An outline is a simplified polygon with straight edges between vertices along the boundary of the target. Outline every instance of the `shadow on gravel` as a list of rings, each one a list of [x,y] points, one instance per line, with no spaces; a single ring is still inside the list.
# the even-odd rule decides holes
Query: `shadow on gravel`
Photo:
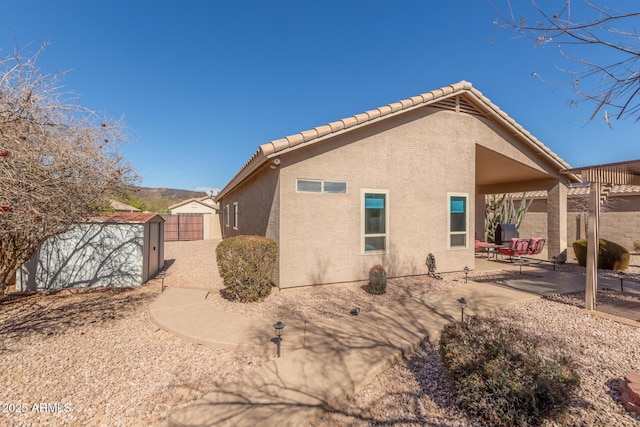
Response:
[[[21,338],[35,334],[50,336],[63,334],[74,328],[92,324],[105,324],[111,321],[125,317],[133,310],[150,301],[157,294],[149,289],[129,288],[80,290],[73,293],[66,291],[44,294],[39,294],[15,297],[10,297],[0,302],[0,335],[4,338]]]

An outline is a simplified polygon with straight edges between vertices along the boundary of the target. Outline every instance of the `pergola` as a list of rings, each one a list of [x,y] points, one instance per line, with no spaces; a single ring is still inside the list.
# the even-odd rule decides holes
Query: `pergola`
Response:
[[[596,303],[599,242],[599,221],[601,206],[606,200],[613,185],[640,185],[640,160],[622,162],[582,167],[562,170],[562,174],[579,174],[584,182],[590,182],[590,192],[587,253],[585,293],[585,308],[589,310],[595,310]]]

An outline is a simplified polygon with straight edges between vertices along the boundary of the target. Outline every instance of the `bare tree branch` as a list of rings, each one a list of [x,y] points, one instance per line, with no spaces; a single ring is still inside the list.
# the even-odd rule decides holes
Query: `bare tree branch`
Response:
[[[61,74],[44,74],[35,66],[44,46],[34,56],[24,59],[18,51],[13,57],[0,59],[0,284],[0,296],[11,281],[16,270],[30,258],[40,244],[49,237],[65,231],[75,224],[88,219],[99,211],[113,194],[124,190],[136,180],[136,174],[119,153],[117,145],[125,140],[122,123],[101,118],[95,113],[65,100],[59,85]]]
[[[524,12],[519,15],[510,0],[506,0],[504,6],[498,7],[496,1],[487,0],[499,17],[494,23],[503,28],[510,28],[517,37],[527,39],[533,42],[535,46],[550,45],[557,45],[562,56],[580,65],[578,70],[570,71],[572,88],[578,99],[596,103],[590,121],[602,112],[606,122],[611,115],[617,119],[633,117],[636,121],[640,120],[640,70],[637,65],[640,58],[640,36],[634,26],[639,23],[640,11],[630,11],[614,10],[606,6],[604,0],[600,0],[601,6],[589,0],[573,1],[565,0],[556,12],[541,7],[536,0],[529,0],[530,8],[524,13],[525,6],[518,3],[518,9]],[[535,19],[528,19],[526,13],[535,15]],[[580,53],[570,53],[569,50],[575,50]],[[587,50],[581,49],[585,46],[591,47]],[[614,113],[609,115],[608,108]]]

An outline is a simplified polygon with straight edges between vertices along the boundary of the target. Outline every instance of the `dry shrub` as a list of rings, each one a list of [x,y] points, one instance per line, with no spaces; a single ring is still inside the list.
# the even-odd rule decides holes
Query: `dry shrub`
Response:
[[[574,362],[562,355],[543,358],[539,351],[539,340],[517,329],[502,325],[498,320],[473,317],[464,323],[458,322],[449,324],[443,328],[438,351],[455,393],[458,404],[471,416],[481,421],[482,425],[503,426],[541,425],[546,418],[559,418],[566,410],[574,392],[580,383]]]
[[[244,302],[252,302],[261,301],[269,295],[272,287],[272,280],[277,254],[277,244],[271,239],[258,236],[247,236],[243,235],[225,239],[218,246],[216,250],[217,263],[220,274],[224,281],[225,288],[223,294],[229,299]]]

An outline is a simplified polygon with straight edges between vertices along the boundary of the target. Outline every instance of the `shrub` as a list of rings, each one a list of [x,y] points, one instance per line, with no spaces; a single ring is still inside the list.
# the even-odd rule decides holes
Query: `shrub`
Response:
[[[386,293],[386,288],[387,282],[386,271],[382,265],[375,265],[370,269],[369,274],[369,284],[368,291],[373,294],[382,294]]]
[[[627,270],[630,260],[630,255],[628,250],[621,246],[613,242],[608,241],[604,239],[599,239],[598,268],[612,270]],[[582,266],[586,266],[587,250],[587,239],[582,239],[574,242],[573,247],[578,263]]]
[[[224,294],[228,299],[244,302],[254,302],[263,300],[270,294],[272,283],[272,277],[275,265],[277,253],[277,244],[271,239],[258,236],[247,236],[243,235],[225,239],[218,246],[216,250],[216,256],[218,268],[225,285]]]
[[[472,317],[468,321],[451,323],[443,328],[438,350],[442,363],[449,378],[458,403],[469,415],[480,420],[483,425],[499,426],[540,425],[545,418],[558,418],[566,409],[573,393],[580,383],[574,362],[564,356],[557,355],[543,359],[538,351],[539,340],[517,329],[504,326],[497,320]]]

